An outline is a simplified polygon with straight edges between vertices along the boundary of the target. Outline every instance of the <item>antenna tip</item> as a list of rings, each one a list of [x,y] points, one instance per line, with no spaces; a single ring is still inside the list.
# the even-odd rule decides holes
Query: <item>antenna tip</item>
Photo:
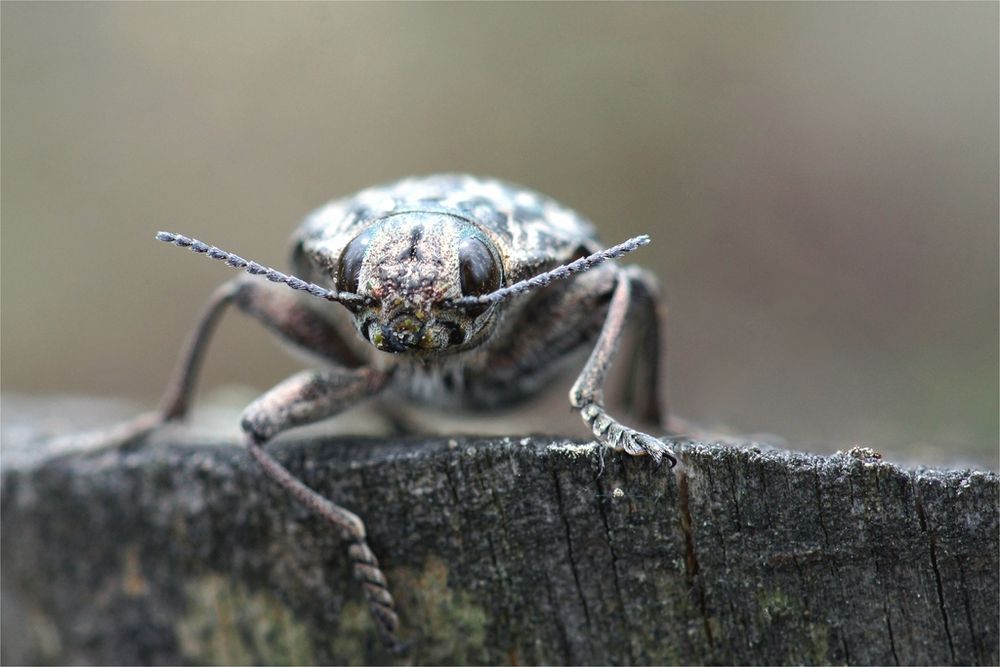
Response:
[[[650,243],[651,239],[649,235],[645,234],[635,237],[635,242],[639,245],[646,245]]]
[[[167,242],[172,242],[176,239],[176,235],[168,232],[158,231],[155,236],[156,240]]]

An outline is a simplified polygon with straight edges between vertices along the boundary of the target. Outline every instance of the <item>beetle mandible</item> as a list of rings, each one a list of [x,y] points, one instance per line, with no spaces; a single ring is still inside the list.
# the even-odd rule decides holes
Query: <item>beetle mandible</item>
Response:
[[[240,277],[221,286],[211,298],[180,357],[159,409],[133,421],[123,442],[186,415],[200,362],[214,327],[227,306],[233,305],[325,363],[323,368],[295,374],[254,401],[242,414],[243,443],[268,477],[341,532],[380,633],[392,642],[399,623],[387,582],[366,540],[365,525],[357,515],[319,495],[286,469],[263,448],[280,432],[329,417],[367,398],[387,392],[414,402],[458,409],[486,409],[507,405],[538,392],[574,350],[594,346],[568,397],[599,442],[617,451],[677,462],[663,441],[624,425],[605,412],[602,388],[630,315],[644,333],[637,348],[644,390],[635,395],[637,416],[652,424],[666,422],[661,373],[664,313],[654,277],[646,271],[608,262],[649,242],[645,235],[603,250],[590,223],[548,197],[502,181],[463,175],[437,175],[406,179],[331,202],[308,216],[293,238],[291,276],[188,237],[160,231],[156,238],[201,253],[268,280]],[[339,302],[347,312],[320,302]]]

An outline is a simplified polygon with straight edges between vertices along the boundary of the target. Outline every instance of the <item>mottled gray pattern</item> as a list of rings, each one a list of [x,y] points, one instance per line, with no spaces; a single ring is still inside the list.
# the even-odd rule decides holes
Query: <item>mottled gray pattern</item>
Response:
[[[494,179],[448,174],[404,179],[331,202],[309,215],[296,234],[292,256],[295,275],[342,292],[346,288],[336,282],[345,248],[362,233],[368,246],[359,273],[358,292],[367,302],[351,309],[353,324],[360,336],[389,356],[371,350],[374,364],[396,369],[393,390],[414,401],[446,407],[483,408],[505,404],[531,395],[556,371],[566,354],[596,335],[617,269],[609,265],[592,269],[595,275],[582,281],[568,281],[550,288],[567,296],[563,299],[522,297],[476,310],[455,308],[450,302],[461,297],[458,241],[467,236],[481,237],[496,255],[505,287],[602,249],[591,224],[575,212],[534,191]],[[546,345],[547,354],[525,354],[516,374],[506,374],[504,385],[493,380],[499,355],[514,344],[523,353],[532,347],[524,343],[554,330],[561,336]],[[556,326],[556,320],[572,319],[571,327]]]
[[[411,211],[452,215],[467,219],[488,235],[501,253],[508,282],[515,282],[570,260],[581,245],[588,253],[601,248],[592,225],[578,214],[548,197],[523,187],[494,179],[455,174],[447,174],[404,179],[390,184],[369,188],[353,196],[332,201],[308,216],[296,236],[295,258],[300,258],[299,248],[330,258],[332,268],[343,249],[351,239],[378,219],[390,214]],[[300,259],[296,261],[295,271],[306,271],[311,267],[300,265]]]

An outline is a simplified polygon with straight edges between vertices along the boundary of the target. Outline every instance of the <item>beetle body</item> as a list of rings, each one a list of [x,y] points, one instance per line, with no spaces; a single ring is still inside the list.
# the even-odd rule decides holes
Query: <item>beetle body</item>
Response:
[[[586,316],[554,310],[558,295],[533,293],[486,307],[454,308],[448,300],[464,296],[461,248],[471,241],[491,255],[496,280],[484,280],[491,288],[512,284],[600,250],[593,226],[579,215],[544,195],[497,180],[461,175],[440,175],[404,180],[329,203],[309,215],[293,237],[292,270],[298,277],[357,293],[371,302],[348,310],[331,308],[330,316],[365,362],[395,372],[390,392],[416,402],[445,408],[488,409],[527,400],[558,371],[565,356],[596,335],[602,320],[601,308]],[[517,340],[530,338],[540,320],[574,317],[578,328],[550,346],[545,359],[531,358],[531,367],[511,371],[506,382],[495,381],[498,357]],[[336,284],[343,274],[345,252],[355,239],[365,240],[356,285]],[[601,287],[609,294],[613,265],[607,264],[577,278],[589,283],[588,294]],[[565,291],[569,284],[556,282],[547,291]],[[506,355],[507,364],[516,360]]]

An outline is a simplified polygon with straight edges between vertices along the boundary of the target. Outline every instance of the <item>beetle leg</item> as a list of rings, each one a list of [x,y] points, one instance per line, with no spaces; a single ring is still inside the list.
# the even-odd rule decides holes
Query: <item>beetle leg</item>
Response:
[[[211,336],[227,306],[232,302],[239,288],[239,281],[231,281],[217,288],[204,308],[194,329],[189,336],[178,359],[158,409],[143,413],[123,423],[91,432],[70,434],[57,439],[54,446],[74,452],[99,451],[111,448],[130,446],[167,422],[183,418],[187,413],[198,370]]]
[[[328,362],[347,367],[359,367],[363,362],[354,353],[331,324],[297,295],[270,283],[246,279],[237,279],[221,286],[212,296],[182,352],[161,404],[160,412],[165,420],[181,419],[187,412],[201,361],[211,335],[226,306],[232,303],[241,311],[258,320],[281,337],[307,351],[325,358]]]
[[[276,386],[245,409],[242,421],[244,436],[243,443],[268,478],[288,492],[301,504],[335,527],[349,544],[348,552],[356,578],[361,581],[371,614],[383,638],[394,644],[399,619],[394,610],[394,602],[377,559],[367,543],[364,523],[357,515],[325,498],[299,480],[264,449],[264,445],[281,432],[328,417],[355,403],[378,393],[385,385],[390,375],[370,368],[303,371]]]
[[[169,421],[183,418],[188,412],[190,401],[204,355],[211,337],[227,307],[231,304],[240,288],[239,281],[231,281],[217,288],[203,309],[194,329],[186,340],[163,395],[158,413],[162,421]]]
[[[631,280],[632,295],[631,304],[635,311],[634,320],[638,326],[639,334],[631,352],[631,372],[625,387],[625,401],[637,418],[648,424],[654,424],[668,429],[669,414],[666,393],[665,370],[667,358],[666,320],[667,310],[663,302],[657,282],[651,273],[638,267],[631,266],[621,269]]]
[[[188,413],[200,366],[212,335],[227,307],[231,305],[261,322],[284,339],[309,352],[320,356],[326,361],[340,366],[357,367],[362,363],[333,325],[297,295],[280,286],[242,277],[222,285],[211,296],[182,350],[157,410],[143,414],[125,423],[91,434],[69,436],[75,451],[129,445],[166,422],[180,420]]]
[[[633,301],[633,282],[637,279],[622,269],[618,274],[603,326],[588,361],[570,391],[569,397],[572,405],[579,410],[584,421],[592,430],[597,439],[617,451],[623,451],[632,455],[650,455],[658,464],[665,456],[673,467],[676,463],[676,459],[669,448],[661,441],[651,436],[625,426],[607,414],[603,406],[603,389],[606,377],[616,353],[625,328],[629,308]]]
[[[532,297],[514,317],[505,320],[496,342],[489,348],[488,353],[466,368],[467,384],[464,390],[466,398],[478,409],[510,405],[534,393],[561,370],[563,361],[596,338],[604,320],[608,302],[617,282],[618,269],[612,265],[604,265],[563,284],[544,289]]]

